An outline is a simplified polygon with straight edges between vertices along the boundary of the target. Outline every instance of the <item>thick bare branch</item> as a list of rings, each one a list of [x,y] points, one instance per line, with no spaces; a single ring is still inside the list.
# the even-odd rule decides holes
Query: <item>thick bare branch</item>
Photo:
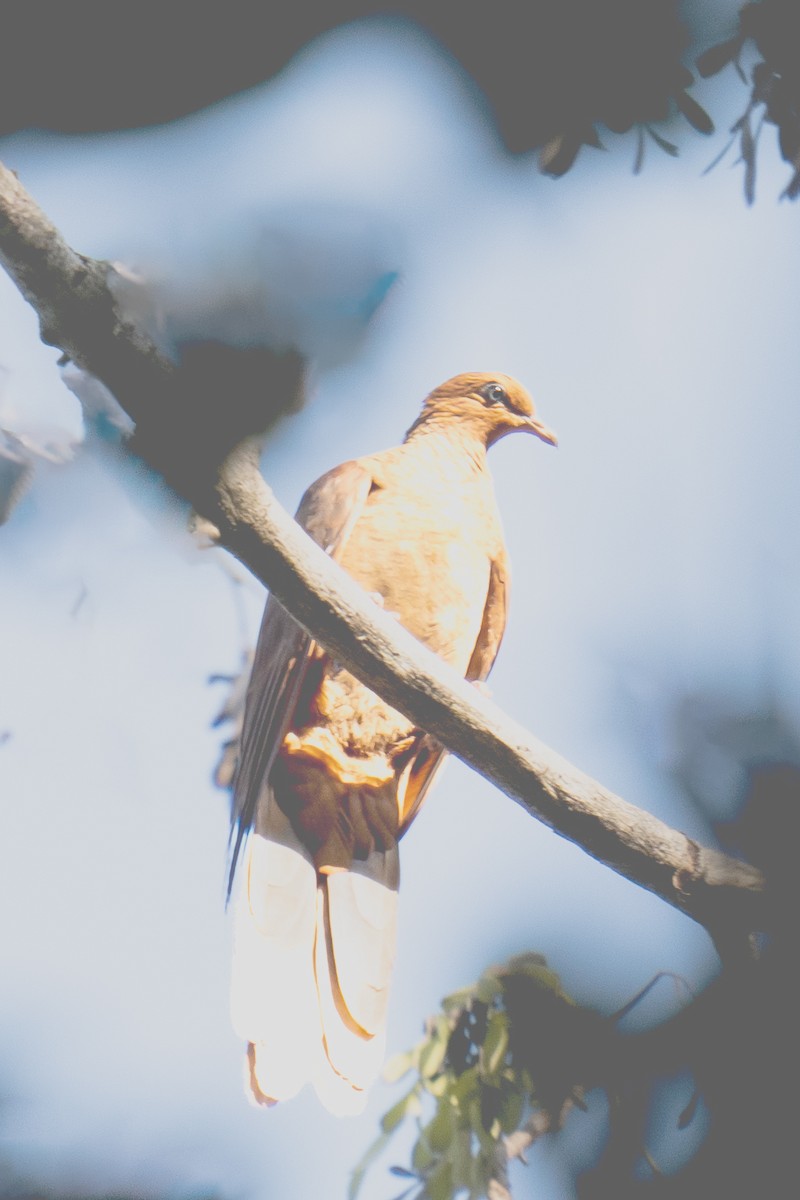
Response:
[[[183,497],[218,526],[221,542],[261,579],[288,611],[339,660],[416,723],[550,827],[637,884],[643,886],[715,932],[762,929],[769,925],[764,880],[756,869],[699,844],[612,793],[538,741],[380,610],[306,535],[276,501],[260,475],[256,423],[257,404],[235,407],[235,398],[202,395],[202,380],[187,378],[119,314],[108,281],[109,265],[78,256],[68,247],[12,174],[0,164],[0,258],[42,320],[43,336],[104,382],[137,423],[135,447]],[[267,378],[263,390],[287,386],[286,380]]]

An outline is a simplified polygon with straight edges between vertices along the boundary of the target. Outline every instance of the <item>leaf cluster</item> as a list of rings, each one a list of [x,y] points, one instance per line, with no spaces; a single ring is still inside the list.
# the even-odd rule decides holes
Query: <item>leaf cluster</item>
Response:
[[[732,137],[722,152],[712,163],[712,167],[738,142],[740,160],[744,166],[744,192],[748,205],[755,200],[756,162],[759,139],[765,123],[777,128],[781,156],[792,168],[792,175],[781,196],[794,200],[800,193],[800,18],[795,0],[762,0],[746,4],[740,11],[738,29],[733,37],[710,48],[697,61],[697,69],[703,77],[714,76],[730,64],[734,65],[744,83],[750,85],[750,98],[744,111],[731,128]],[[747,44],[754,45],[761,58],[750,68],[749,78],[742,66],[742,55]]]
[[[407,1118],[416,1122],[417,1135],[411,1155],[411,1169],[393,1167],[393,1173],[410,1181],[401,1197],[417,1200],[450,1200],[461,1193],[474,1200],[487,1195],[493,1181],[504,1181],[509,1150],[507,1138],[531,1126],[532,1114],[544,1115],[538,1130],[557,1129],[572,1104],[583,1107],[583,1094],[605,1076],[615,1030],[613,1020],[576,1004],[541,955],[529,953],[485,970],[477,982],[444,998],[441,1011],[427,1021],[424,1038],[411,1049],[390,1059],[383,1075],[392,1082],[414,1075],[413,1083],[382,1118],[380,1135],[353,1172],[349,1200],[355,1199],[368,1166],[383,1152],[393,1134]],[[528,1133],[525,1145],[535,1139]]]

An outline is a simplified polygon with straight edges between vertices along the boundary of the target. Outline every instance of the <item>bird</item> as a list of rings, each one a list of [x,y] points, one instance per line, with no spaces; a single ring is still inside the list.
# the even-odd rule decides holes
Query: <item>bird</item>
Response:
[[[443,747],[345,669],[270,596],[267,600],[246,695],[239,757],[233,789],[229,894],[240,862],[235,891],[231,1008],[233,1028],[246,1043],[245,1084],[251,1103],[268,1106],[293,1097],[310,1081],[324,1106],[337,1115],[360,1112],[383,1063],[388,994],[395,950],[399,872],[398,844],[419,810],[446,753]],[[487,459],[486,450],[507,434],[525,432],[556,446],[556,435],[538,419],[530,394],[516,379],[502,373],[463,373],[432,389],[400,446],[337,465],[307,488],[295,517],[304,530],[382,606],[423,643],[478,686],[489,676],[506,624],[509,564]]]

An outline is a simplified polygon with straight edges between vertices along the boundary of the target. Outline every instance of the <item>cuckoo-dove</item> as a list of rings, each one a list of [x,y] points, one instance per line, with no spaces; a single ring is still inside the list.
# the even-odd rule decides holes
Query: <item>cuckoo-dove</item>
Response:
[[[240,757],[234,790],[232,875],[238,856],[243,858],[235,908],[232,1010],[234,1028],[247,1042],[246,1077],[250,1098],[263,1105],[290,1097],[310,1080],[324,1104],[336,1113],[359,1111],[382,1063],[388,990],[394,954],[399,869],[397,844],[418,811],[444,754],[443,748],[338,664],[271,597],[266,605],[246,699]],[[421,641],[474,682],[485,680],[495,660],[505,625],[509,566],[485,450],[506,434],[525,431],[555,445],[555,435],[536,418],[530,395],[517,381],[501,373],[457,375],[431,392],[401,446],[339,465],[310,486],[300,504],[296,518],[314,540]]]

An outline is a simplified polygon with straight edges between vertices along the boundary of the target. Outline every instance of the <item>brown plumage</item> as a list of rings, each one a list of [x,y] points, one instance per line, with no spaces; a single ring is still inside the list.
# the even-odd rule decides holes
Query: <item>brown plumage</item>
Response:
[[[247,1086],[252,1099],[265,1105],[291,1096],[309,1079],[332,1112],[359,1111],[382,1062],[387,997],[393,958],[399,873],[397,844],[418,811],[445,752],[438,744],[341,667],[270,597],[265,610],[248,691],[234,801],[232,869],[248,835],[236,910],[232,1008],[235,1029],[247,1042]],[[507,559],[485,449],[507,433],[522,430],[555,445],[555,436],[536,419],[530,396],[518,382],[503,374],[463,374],[433,390],[401,446],[333,468],[309,488],[301,502],[296,519],[318,543],[411,632],[471,680],[484,680],[492,668],[505,628],[508,579]]]

